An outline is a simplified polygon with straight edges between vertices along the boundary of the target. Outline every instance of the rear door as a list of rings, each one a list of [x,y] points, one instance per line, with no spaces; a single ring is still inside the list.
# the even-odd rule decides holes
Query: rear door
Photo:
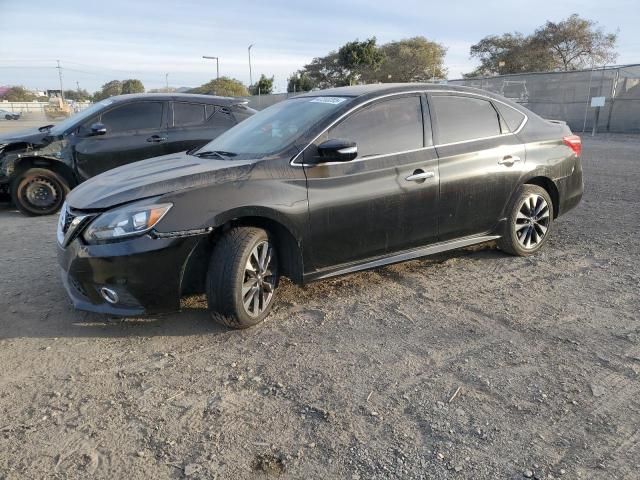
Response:
[[[355,141],[358,149],[357,159],[347,162],[334,162],[305,166],[307,180],[311,230],[311,261],[313,269],[320,269],[412,248],[435,241],[437,233],[438,173],[437,159],[432,143],[431,129],[428,120],[426,97],[420,94],[403,94],[377,100],[359,108],[318,138],[305,152],[304,158],[310,161],[317,155],[317,145],[328,139],[345,139]]]
[[[168,149],[170,153],[183,151],[202,146],[236,124],[228,107],[192,102],[173,101],[172,105],[170,126],[168,138]]]
[[[86,135],[78,140],[75,146],[76,169],[79,176],[83,180],[113,168],[137,161],[166,154],[167,126],[166,120],[167,102],[155,101],[135,101],[123,104],[117,104],[93,120],[104,124],[106,128],[106,134],[97,136]]]
[[[432,93],[429,97],[434,126],[435,143],[439,158],[440,188],[439,239],[444,240],[491,232],[495,228],[503,213],[504,208],[524,169],[525,149],[516,136],[509,129],[490,100],[485,97],[464,94]]]

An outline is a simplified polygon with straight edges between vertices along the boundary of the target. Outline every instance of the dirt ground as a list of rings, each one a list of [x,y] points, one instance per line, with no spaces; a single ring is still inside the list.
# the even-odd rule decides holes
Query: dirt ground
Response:
[[[549,244],[534,258],[513,258],[491,248],[457,252],[347,276],[300,288],[285,283],[272,315],[265,324],[245,331],[227,331],[210,322],[201,298],[190,299],[182,313],[156,318],[117,320],[73,310],[60,283],[55,256],[55,217],[25,219],[6,205],[0,208],[0,479],[40,478],[339,478],[519,479],[528,476],[543,479],[640,478],[640,213],[640,136],[604,136],[584,141],[585,198],[579,207],[556,222]]]

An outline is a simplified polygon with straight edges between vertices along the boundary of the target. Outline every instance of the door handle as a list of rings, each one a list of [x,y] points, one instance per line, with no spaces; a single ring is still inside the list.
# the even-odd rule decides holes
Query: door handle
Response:
[[[155,142],[153,143],[161,142],[167,140],[167,137],[162,137],[158,135],[153,135],[145,140],[148,142]]]
[[[414,171],[411,175],[407,176],[405,180],[408,181],[421,182],[429,178],[433,178],[435,175],[434,171],[430,171],[426,172],[420,169]]]
[[[516,162],[520,162],[521,160],[520,156],[514,155],[507,155],[497,162],[501,165],[511,166]]]

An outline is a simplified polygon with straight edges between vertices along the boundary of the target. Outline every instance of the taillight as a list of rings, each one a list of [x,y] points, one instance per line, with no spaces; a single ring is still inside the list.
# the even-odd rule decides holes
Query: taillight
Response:
[[[579,157],[581,154],[582,149],[581,138],[577,135],[571,135],[563,137],[563,143],[574,151],[575,155]]]

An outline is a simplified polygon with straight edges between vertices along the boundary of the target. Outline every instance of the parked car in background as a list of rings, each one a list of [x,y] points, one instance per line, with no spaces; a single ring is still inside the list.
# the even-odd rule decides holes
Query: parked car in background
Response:
[[[200,147],[254,113],[243,99],[189,94],[133,94],[113,97],[103,100],[55,125],[47,125],[34,130],[0,137],[0,190],[10,191],[12,200],[20,211],[28,215],[46,215],[58,211],[70,189],[92,177],[113,168],[148,158]]]
[[[11,120],[17,120],[21,117],[21,113],[17,112],[12,112],[2,109],[0,109],[0,119]]]
[[[139,315],[180,309],[181,294],[205,291],[213,318],[230,327],[244,328],[262,321],[271,309],[281,275],[299,284],[493,240],[507,253],[524,256],[536,253],[547,241],[554,219],[576,206],[582,197],[581,140],[563,123],[549,122],[506,98],[471,88],[426,84],[380,84],[312,92],[283,101],[260,112],[198,150],[166,156],[115,169],[88,181],[71,192],[61,214],[57,232],[59,260],[67,290],[76,308],[117,315]]]

